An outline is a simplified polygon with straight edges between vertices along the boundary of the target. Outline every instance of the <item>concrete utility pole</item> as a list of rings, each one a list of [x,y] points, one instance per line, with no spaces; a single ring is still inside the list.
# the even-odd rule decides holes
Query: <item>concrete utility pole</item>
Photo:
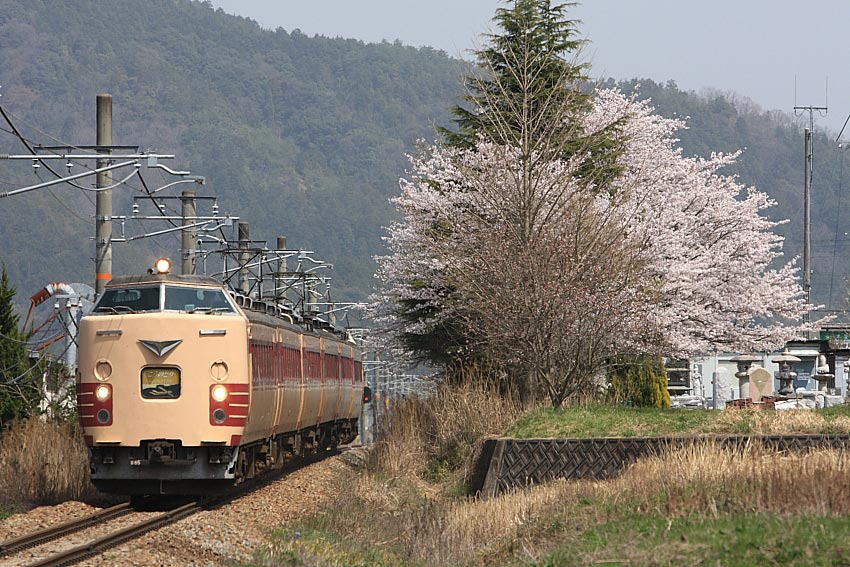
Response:
[[[285,299],[285,274],[287,270],[287,260],[281,253],[278,258],[276,269],[276,275],[274,279],[274,296],[276,302],[283,303]],[[277,236],[277,250],[280,252],[286,250],[287,240],[285,236]]]
[[[181,192],[181,204],[182,224],[184,228],[181,233],[182,261],[182,274],[186,275],[195,273],[196,261],[196,257],[195,253],[197,237],[197,227],[185,228],[196,223],[196,190],[188,189]]]
[[[806,106],[799,106],[795,104],[794,109],[795,113],[809,112],[809,128],[805,128],[805,156],[804,179],[804,244],[803,249],[804,288],[807,303],[811,303],[810,227],[810,200],[813,160],[812,136],[815,110],[825,116],[828,112],[828,107]],[[795,83],[795,102],[796,100],[796,81]]]
[[[95,290],[98,297],[103,293],[106,284],[112,277],[112,189],[106,189],[96,192],[96,211],[95,215],[96,225],[96,273]],[[112,96],[108,94],[98,94],[96,98],[96,143],[100,148],[113,145],[112,128]],[[95,186],[99,189],[109,187],[113,184],[111,171],[105,171],[97,174]],[[97,168],[108,167],[110,159],[98,159]],[[111,149],[98,149],[98,153],[111,154]]]
[[[240,222],[237,224],[238,234],[238,242],[240,250],[239,259],[240,270],[239,271],[239,288],[241,293],[247,296],[250,290],[249,279],[249,272],[248,263],[250,258],[249,251],[250,238],[249,237],[249,222]]]

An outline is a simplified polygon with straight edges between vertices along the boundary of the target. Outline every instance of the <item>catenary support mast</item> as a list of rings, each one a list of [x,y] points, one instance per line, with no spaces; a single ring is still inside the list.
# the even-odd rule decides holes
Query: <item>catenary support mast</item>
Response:
[[[98,297],[102,294],[106,283],[112,278],[112,189],[103,189],[112,185],[112,171],[105,171],[97,174],[96,181],[96,187],[101,190],[96,193],[96,252],[95,261],[96,265],[95,290]],[[108,94],[97,94],[96,125],[96,143],[100,148],[112,146],[112,96]],[[101,159],[97,161],[97,168],[108,167],[110,159]],[[111,154],[111,149],[98,149],[98,153]]]

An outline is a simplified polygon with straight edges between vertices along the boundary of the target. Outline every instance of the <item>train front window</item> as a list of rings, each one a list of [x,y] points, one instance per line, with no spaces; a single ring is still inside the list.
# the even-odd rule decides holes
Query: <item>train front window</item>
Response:
[[[235,310],[223,291],[215,288],[202,288],[165,286],[165,310],[182,311],[192,313],[235,313]]]
[[[160,286],[138,286],[134,287],[107,288],[95,307],[95,312],[104,313],[133,313],[160,310]]]

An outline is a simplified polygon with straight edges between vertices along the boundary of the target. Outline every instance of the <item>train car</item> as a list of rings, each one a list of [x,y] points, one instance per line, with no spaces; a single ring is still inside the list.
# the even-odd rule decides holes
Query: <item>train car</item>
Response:
[[[206,276],[170,274],[164,264],[157,273],[118,277],[109,282],[90,315],[81,318],[77,386],[79,416],[89,450],[92,482],[102,491],[133,495],[154,494],[201,494],[224,489],[269,469],[280,467],[291,456],[328,449],[355,440],[363,390],[361,353],[353,342],[327,325],[300,323],[280,307],[231,293],[219,282]]]

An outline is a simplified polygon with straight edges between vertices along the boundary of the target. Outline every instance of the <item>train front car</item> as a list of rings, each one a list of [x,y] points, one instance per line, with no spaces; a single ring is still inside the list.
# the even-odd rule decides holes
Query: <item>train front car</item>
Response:
[[[250,395],[248,320],[219,282],[205,276],[160,274],[118,277],[109,283],[91,314],[81,319],[78,388],[78,410],[90,456],[92,483],[101,490],[126,494],[182,494],[203,493],[233,485],[237,479],[238,449],[248,417]]]

